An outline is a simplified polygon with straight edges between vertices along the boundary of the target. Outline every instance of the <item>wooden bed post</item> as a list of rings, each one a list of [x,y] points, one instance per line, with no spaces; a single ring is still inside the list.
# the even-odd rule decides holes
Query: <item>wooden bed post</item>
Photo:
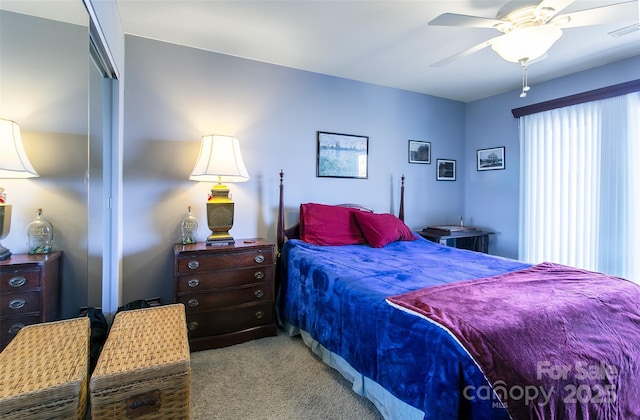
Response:
[[[399,214],[398,218],[404,222],[404,192],[405,188],[404,184],[405,178],[404,173],[401,177],[401,182],[400,199]]]
[[[284,243],[284,216],[283,181],[284,173],[281,168],[280,174],[279,195],[279,203],[277,219],[277,248],[278,255],[281,251],[282,247]]]

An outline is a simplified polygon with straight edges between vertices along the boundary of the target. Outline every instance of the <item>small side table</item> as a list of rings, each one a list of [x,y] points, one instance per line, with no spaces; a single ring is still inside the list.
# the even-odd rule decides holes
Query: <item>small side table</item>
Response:
[[[477,229],[472,229],[447,233],[443,231],[427,228],[417,233],[423,237],[433,242],[439,243],[443,245],[485,253],[488,253],[489,235],[495,234],[494,232]]]

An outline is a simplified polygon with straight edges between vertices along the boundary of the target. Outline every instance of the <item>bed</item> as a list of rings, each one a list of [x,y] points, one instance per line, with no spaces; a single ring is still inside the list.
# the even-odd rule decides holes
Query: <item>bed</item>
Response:
[[[640,418],[640,287],[626,280],[549,263],[531,265],[509,259],[438,245],[411,232],[401,220],[404,207],[404,176],[401,189],[400,217],[374,213],[367,209],[310,203],[300,205],[300,225],[284,230],[283,177],[280,173],[280,207],[278,217],[279,273],[278,316],[282,327],[291,334],[301,334],[306,344],[327,363],[353,382],[354,391],[370,399],[386,419],[468,419],[583,418],[613,419]]]

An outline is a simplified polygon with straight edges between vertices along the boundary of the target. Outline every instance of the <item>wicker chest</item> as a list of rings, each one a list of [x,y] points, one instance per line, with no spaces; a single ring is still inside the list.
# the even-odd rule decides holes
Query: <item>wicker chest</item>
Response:
[[[129,418],[152,419],[188,419],[189,413],[190,379],[191,375],[189,349],[184,308],[181,303],[164,306],[121,312],[116,315],[108,337],[90,381],[91,419],[124,419]]]
[[[16,419],[84,419],[86,414],[88,363],[90,328],[89,318],[77,318],[70,320],[44,323],[23,327],[0,355],[0,416],[3,420]]]

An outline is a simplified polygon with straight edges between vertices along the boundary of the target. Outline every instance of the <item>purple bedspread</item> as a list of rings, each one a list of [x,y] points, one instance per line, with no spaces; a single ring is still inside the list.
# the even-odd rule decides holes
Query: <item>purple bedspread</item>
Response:
[[[496,276],[427,288],[391,297],[388,301],[422,315],[442,326],[455,336],[476,361],[513,419],[545,418],[550,419],[640,419],[640,286],[623,279],[549,263],[544,263],[529,268]],[[490,391],[469,386],[465,391],[465,398],[497,398]]]

